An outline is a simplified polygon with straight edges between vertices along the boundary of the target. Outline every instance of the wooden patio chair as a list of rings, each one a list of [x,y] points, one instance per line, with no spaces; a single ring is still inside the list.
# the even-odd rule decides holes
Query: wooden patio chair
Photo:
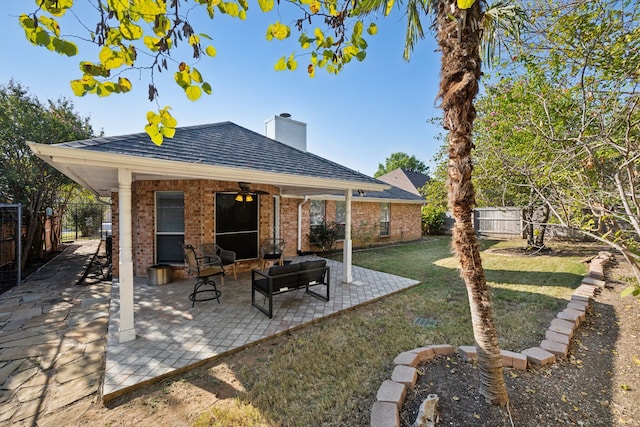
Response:
[[[189,300],[192,301],[192,307],[194,307],[196,301],[206,301],[215,299],[220,303],[219,297],[221,296],[221,292],[217,288],[214,277],[223,275],[224,271],[222,267],[222,263],[220,259],[212,259],[208,257],[199,257],[196,252],[195,248],[191,245],[183,245],[185,262],[185,266],[189,275],[196,279],[193,291],[189,296]],[[210,259],[214,262],[209,262]]]

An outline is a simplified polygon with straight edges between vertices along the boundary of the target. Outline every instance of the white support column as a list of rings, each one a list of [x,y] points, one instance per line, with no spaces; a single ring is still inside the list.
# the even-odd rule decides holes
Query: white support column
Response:
[[[352,251],[351,228],[351,213],[352,191],[351,189],[345,191],[345,197],[346,201],[345,206],[346,211],[345,216],[345,234],[343,250],[343,275],[342,279],[343,283],[352,283],[353,279],[352,274]]]
[[[120,318],[119,341],[121,343],[134,340],[136,336],[134,321],[134,282],[133,267],[132,244],[132,175],[130,170],[124,169],[118,169],[118,179],[119,185],[118,189],[119,231],[119,281],[120,303]]]

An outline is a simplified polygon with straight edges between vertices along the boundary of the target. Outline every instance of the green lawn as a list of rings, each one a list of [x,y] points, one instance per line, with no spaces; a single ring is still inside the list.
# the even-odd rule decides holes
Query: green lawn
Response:
[[[420,280],[421,284],[416,287],[303,329],[271,343],[267,342],[248,350],[258,355],[254,367],[232,366],[246,390],[238,400],[234,410],[213,409],[202,414],[195,425],[227,425],[231,424],[301,426],[366,426],[369,421],[369,412],[377,390],[383,380],[390,378],[393,358],[400,352],[430,344],[472,345],[473,341],[466,289],[458,273],[456,260],[451,256],[450,239],[446,237],[434,237],[421,242],[355,252],[353,256],[353,264]],[[586,265],[582,261],[590,249],[586,248],[574,256],[560,250],[561,256],[536,256],[495,254],[487,251],[522,245],[522,241],[482,241],[483,261],[493,298],[494,312],[501,348],[515,352],[539,344],[550,321],[564,307],[586,271]],[[436,326],[415,325],[416,318],[427,319]],[[233,366],[233,357],[228,361]]]

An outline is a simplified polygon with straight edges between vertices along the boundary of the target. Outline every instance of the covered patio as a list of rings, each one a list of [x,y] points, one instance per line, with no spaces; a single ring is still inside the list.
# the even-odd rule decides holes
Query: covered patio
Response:
[[[217,301],[197,302],[192,309],[188,296],[193,287],[193,279],[180,279],[165,285],[149,286],[145,277],[136,277],[134,288],[136,339],[120,343],[119,334],[120,327],[119,286],[117,281],[113,282],[103,390],[103,399],[107,401],[147,383],[176,374],[205,362],[339,313],[417,285],[418,281],[354,266],[352,268],[353,282],[343,283],[343,263],[327,259],[327,264],[331,269],[331,287],[330,300],[326,302],[305,294],[304,290],[274,296],[274,316],[271,320],[251,304],[251,272],[240,273],[236,281],[231,274],[226,276],[219,305]],[[293,257],[290,262],[300,262],[313,257]]]

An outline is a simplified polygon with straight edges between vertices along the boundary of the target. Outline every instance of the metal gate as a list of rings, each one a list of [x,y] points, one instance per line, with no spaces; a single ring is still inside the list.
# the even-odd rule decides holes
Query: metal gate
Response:
[[[111,205],[99,203],[81,204],[72,203],[67,205],[66,210],[62,219],[62,225],[61,238],[62,242],[68,242],[77,240],[83,238],[101,238],[103,239],[112,234],[111,213]]]
[[[11,288],[21,283],[22,275],[21,267],[22,241],[21,237],[22,221],[22,206],[19,204],[0,204],[0,294]]]

